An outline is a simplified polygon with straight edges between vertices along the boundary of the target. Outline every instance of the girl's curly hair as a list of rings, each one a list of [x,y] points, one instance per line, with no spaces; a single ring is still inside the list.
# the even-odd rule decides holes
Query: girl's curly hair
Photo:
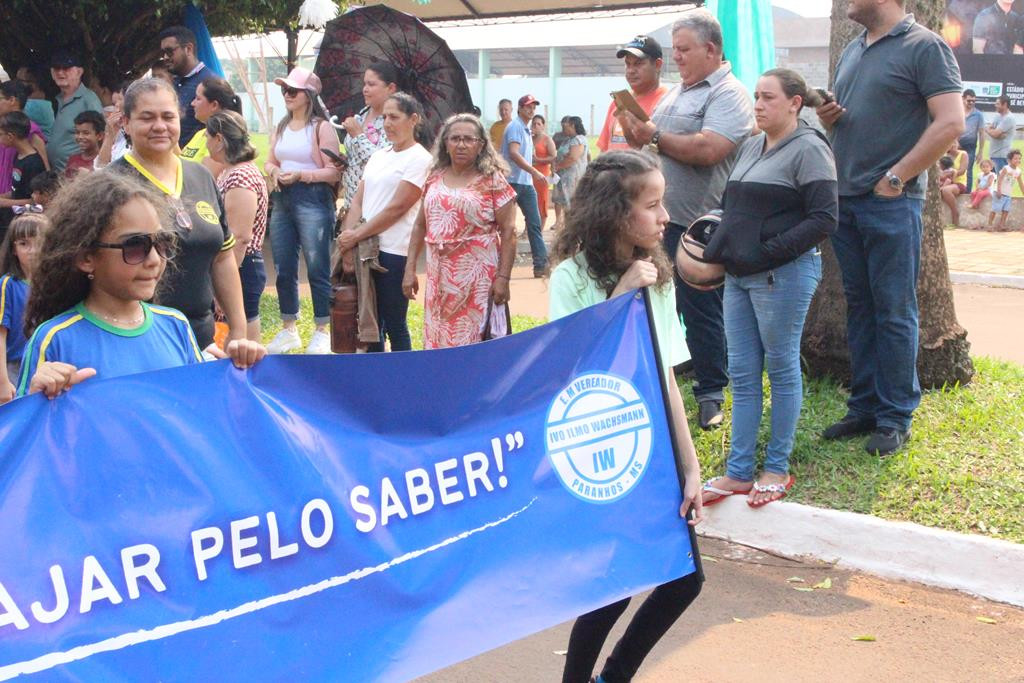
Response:
[[[89,281],[77,264],[78,258],[92,250],[92,246],[109,227],[117,210],[133,199],[140,198],[151,203],[156,210],[164,229],[171,230],[171,211],[164,197],[140,181],[120,173],[106,170],[81,174],[60,189],[49,211],[51,227],[45,231],[38,255],[25,317],[26,334],[30,334],[38,325],[83,301],[89,293]]]
[[[588,275],[610,295],[621,277],[635,260],[650,258],[658,270],[657,286],[662,287],[672,282],[672,266],[661,245],[652,250],[635,247],[632,255],[624,260],[618,256],[616,246],[620,233],[628,228],[633,203],[644,188],[643,177],[661,169],[657,156],[644,152],[626,150],[605,153],[590,163],[578,184],[565,217],[564,227],[558,232],[553,248],[553,259],[556,263],[582,254],[586,263]]]

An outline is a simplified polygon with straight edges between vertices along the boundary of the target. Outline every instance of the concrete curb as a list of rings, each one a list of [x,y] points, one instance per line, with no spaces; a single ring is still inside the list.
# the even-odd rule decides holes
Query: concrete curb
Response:
[[[956,271],[951,271],[950,276],[951,282],[955,284],[973,284],[997,287],[1002,287],[1020,289],[1024,289],[1024,276],[990,274],[986,273],[980,273]]]
[[[910,523],[884,520],[868,515],[817,508],[795,503],[779,502],[754,511],[745,504],[745,496],[738,495],[708,509],[705,522],[698,527],[700,535],[736,542],[792,557],[811,557],[888,578],[907,580],[934,586],[959,590],[982,597],[1024,607],[1024,545],[973,535],[956,533]]]

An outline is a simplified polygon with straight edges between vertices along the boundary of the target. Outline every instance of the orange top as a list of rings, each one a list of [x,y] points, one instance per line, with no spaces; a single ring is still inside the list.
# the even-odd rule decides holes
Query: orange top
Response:
[[[597,143],[598,148],[603,152],[616,149],[630,149],[629,145],[625,138],[620,125],[614,114],[617,107],[613,99],[609,106],[605,122]],[[637,96],[634,92],[634,97],[642,109],[650,116],[662,97],[670,88],[666,85],[660,85],[659,87],[643,95]]]
[[[549,149],[545,138],[543,138],[539,141],[535,141],[534,156],[535,159],[539,156],[545,157],[550,156],[554,156],[555,151],[553,149]],[[551,162],[547,163],[535,163],[533,164],[535,168],[546,176],[551,176]]]

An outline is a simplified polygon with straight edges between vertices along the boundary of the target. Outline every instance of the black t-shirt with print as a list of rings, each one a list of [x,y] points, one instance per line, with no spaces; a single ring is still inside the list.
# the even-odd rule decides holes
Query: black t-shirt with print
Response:
[[[211,272],[213,262],[220,252],[231,249],[236,242],[228,228],[222,202],[212,175],[201,164],[182,160],[183,180],[181,203],[187,212],[191,228],[184,228],[177,224],[173,227],[179,234],[179,251],[173,262],[169,264],[158,289],[157,300],[160,304],[180,310],[187,316],[201,348],[205,348],[213,340],[213,323],[212,308],[214,295]],[[109,168],[148,182],[125,158],[112,162]]]
[[[16,199],[30,199],[32,194],[30,187],[31,181],[37,175],[46,171],[45,166],[39,154],[34,153],[21,158],[16,158],[13,163],[12,178],[12,187],[11,198]],[[0,212],[0,224],[4,229],[13,220],[14,214],[11,208],[3,208]]]

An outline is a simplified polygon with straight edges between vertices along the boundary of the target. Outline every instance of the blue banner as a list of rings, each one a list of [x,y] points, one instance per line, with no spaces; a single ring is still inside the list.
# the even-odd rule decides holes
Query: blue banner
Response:
[[[645,300],[638,294],[614,299],[559,321],[493,342],[439,351],[331,357],[271,356],[246,373],[224,361],[108,380],[90,379],[52,402],[35,394],[0,408],[0,681],[31,673],[29,680],[403,680],[436,670],[695,570],[692,533],[677,512],[682,497]]]

